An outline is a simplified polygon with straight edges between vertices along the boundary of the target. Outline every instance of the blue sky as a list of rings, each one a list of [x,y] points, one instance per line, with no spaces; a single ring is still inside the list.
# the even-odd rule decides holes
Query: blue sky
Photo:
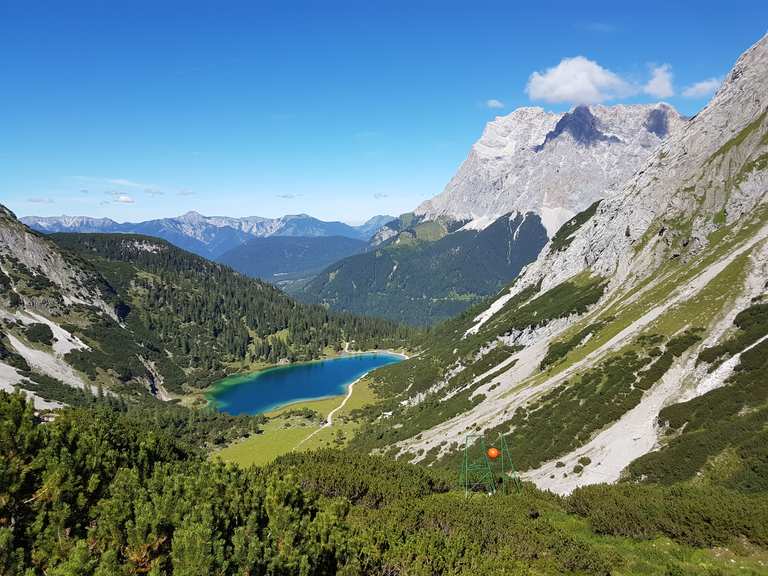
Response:
[[[142,2],[0,0],[0,201],[20,215],[104,215],[120,221],[170,216],[194,209],[206,214],[275,216],[303,212],[322,218],[357,222],[377,213],[401,214],[442,190],[490,119],[520,106],[538,105],[555,110],[569,109],[576,101],[647,102],[663,99],[690,115],[707,103],[710,88],[729,70],[737,56],[768,30],[765,2],[518,2],[385,1],[351,2]]]

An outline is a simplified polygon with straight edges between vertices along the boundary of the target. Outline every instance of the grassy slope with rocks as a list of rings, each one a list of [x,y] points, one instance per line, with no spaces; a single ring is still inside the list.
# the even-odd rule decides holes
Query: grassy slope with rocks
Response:
[[[489,441],[500,431],[508,434],[515,462],[541,486],[565,492],[594,482],[647,479],[667,483],[699,479],[732,489],[761,491],[764,462],[765,404],[763,300],[768,282],[768,211],[765,202],[766,172],[762,162],[768,148],[768,125],[763,85],[768,57],[768,36],[744,55],[713,102],[678,135],[663,145],[617,196],[596,204],[564,225],[539,258],[512,286],[490,301],[434,329],[423,354],[398,366],[382,368],[371,375],[382,400],[365,412],[368,423],[351,443],[358,449],[386,452],[411,461],[451,468],[457,467],[464,434],[485,432]],[[510,355],[456,393],[449,383],[499,345],[516,347]]]

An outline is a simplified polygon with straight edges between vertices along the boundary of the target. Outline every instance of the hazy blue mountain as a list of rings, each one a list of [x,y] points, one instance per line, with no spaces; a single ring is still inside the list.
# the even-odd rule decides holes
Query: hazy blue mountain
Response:
[[[297,237],[291,236],[273,236],[262,238],[252,238],[221,255],[217,260],[249,276],[265,280],[284,287],[315,275],[333,263],[341,259],[364,251],[369,245],[362,240],[340,236]]]
[[[323,221],[305,214],[288,215],[277,218],[266,218],[255,216],[239,218],[212,216],[207,216],[191,211],[177,217],[151,220],[134,223],[119,223],[107,218],[93,218],[82,216],[35,217],[31,216],[21,218],[22,222],[31,228],[44,233],[66,232],[136,233],[162,238],[185,250],[213,259],[255,237],[287,236],[312,237],[339,236],[367,241],[382,226],[393,219],[389,216],[375,216],[358,227],[337,221]]]
[[[398,218],[388,215],[378,215],[369,219],[362,224],[354,227],[368,240],[369,239],[386,224]]]

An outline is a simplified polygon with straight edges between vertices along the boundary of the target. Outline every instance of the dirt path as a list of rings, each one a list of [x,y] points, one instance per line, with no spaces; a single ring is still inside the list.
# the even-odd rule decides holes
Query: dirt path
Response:
[[[348,387],[347,393],[342,402],[335,408],[329,412],[325,423],[319,428],[311,433],[295,446],[294,449],[298,448],[311,438],[324,429],[333,426],[333,416],[344,407],[353,394],[354,385],[361,380],[364,376],[351,383]]]

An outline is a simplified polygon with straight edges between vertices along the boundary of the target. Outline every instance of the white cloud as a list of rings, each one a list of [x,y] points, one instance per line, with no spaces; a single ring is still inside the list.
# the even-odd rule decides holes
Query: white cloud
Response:
[[[506,105],[501,101],[497,99],[489,99],[485,101],[485,106],[490,109],[503,109]]]
[[[672,82],[673,76],[671,67],[668,63],[652,68],[652,77],[643,88],[643,92],[656,98],[666,98],[674,95],[675,93]]]
[[[541,100],[551,103],[595,104],[631,94],[636,91],[631,85],[616,74],[594,62],[582,56],[577,56],[572,58],[564,58],[557,66],[550,68],[543,72],[535,72],[530,76],[526,89],[528,96],[533,100]]]
[[[136,201],[130,196],[126,195],[117,195],[115,199],[116,204],[117,203],[126,204],[132,204]]]
[[[134,188],[144,188],[150,185],[120,178],[115,179],[105,179],[106,183],[116,186]]]
[[[703,98],[712,95],[720,86],[722,82],[722,79],[713,77],[709,79],[692,84],[685,88],[682,93],[683,96],[689,98]]]
[[[191,196],[195,195],[195,192],[192,191],[187,189],[185,189],[180,191],[176,194],[179,196]]]
[[[105,192],[108,194],[117,195],[124,191],[126,192],[131,190],[142,191],[151,195],[160,195],[164,193],[162,188],[154,184],[141,182],[122,178],[110,178],[87,176],[77,176],[76,178],[82,181],[95,184],[102,186],[111,188],[120,192]]]
[[[42,197],[32,197],[27,199],[27,202],[35,204],[53,204],[54,200],[52,198]]]

